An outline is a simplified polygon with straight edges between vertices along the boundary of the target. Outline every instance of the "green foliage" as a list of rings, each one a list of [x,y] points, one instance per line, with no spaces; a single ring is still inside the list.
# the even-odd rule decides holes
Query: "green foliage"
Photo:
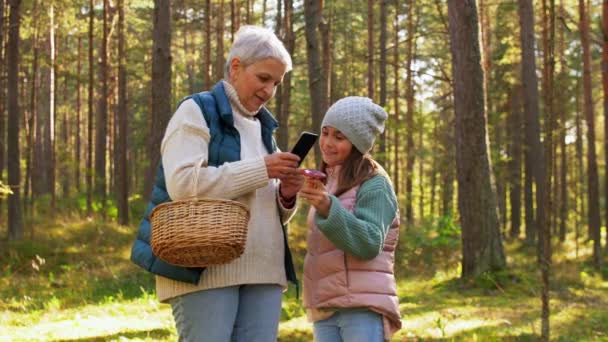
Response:
[[[459,262],[458,255],[461,242],[460,237],[460,227],[451,216],[443,216],[425,221],[419,225],[409,225],[401,234],[399,244],[399,254],[404,260],[408,260],[408,268],[430,267],[435,268],[440,265],[446,267],[451,267]]]
[[[4,198],[13,193],[9,186],[4,184],[0,181],[0,198]]]

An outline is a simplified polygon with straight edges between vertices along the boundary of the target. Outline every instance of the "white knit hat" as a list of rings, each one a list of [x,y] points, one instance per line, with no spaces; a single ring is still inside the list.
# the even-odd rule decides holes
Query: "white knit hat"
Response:
[[[384,125],[388,115],[384,109],[375,103],[369,98],[365,97],[351,96],[339,100],[330,107],[326,113],[322,123],[321,127],[330,126],[336,128],[345,135],[348,139],[360,152],[364,154],[370,151],[375,141],[376,135],[384,131]]]

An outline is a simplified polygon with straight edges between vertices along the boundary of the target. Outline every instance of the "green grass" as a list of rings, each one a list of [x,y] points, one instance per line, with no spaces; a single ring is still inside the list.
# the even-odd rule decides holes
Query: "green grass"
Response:
[[[70,340],[93,341],[173,341],[177,338],[169,305],[157,303],[154,291],[154,278],[129,262],[130,247],[136,231],[135,225],[126,227],[104,222],[97,218],[84,219],[74,215],[56,219],[33,222],[34,238],[10,244],[0,241],[0,341],[63,341]],[[409,229],[402,234],[396,269],[404,328],[395,336],[394,341],[410,340],[483,341],[503,340],[536,341],[540,333],[540,308],[538,276],[534,249],[516,241],[506,243],[509,271],[484,275],[473,281],[464,282],[459,279],[458,258],[458,244],[450,232],[438,237],[434,228],[421,226]],[[551,337],[557,341],[608,341],[608,281],[593,271],[588,264],[590,244],[583,244],[578,259],[574,257],[572,245],[555,246],[551,298]],[[306,320],[303,309],[292,287],[285,296],[280,332],[280,341],[312,341],[311,326]],[[300,271],[305,248],[303,218],[302,212],[289,232]]]

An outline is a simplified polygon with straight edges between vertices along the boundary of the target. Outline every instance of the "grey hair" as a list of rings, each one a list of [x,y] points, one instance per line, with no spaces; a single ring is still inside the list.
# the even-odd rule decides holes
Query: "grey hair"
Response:
[[[277,60],[286,66],[286,73],[292,70],[292,60],[290,55],[278,37],[270,30],[259,26],[245,25],[240,28],[236,33],[236,37],[231,48],[226,62],[226,66],[224,74],[224,79],[229,80],[231,61],[237,56],[246,67],[264,59],[273,58]]]

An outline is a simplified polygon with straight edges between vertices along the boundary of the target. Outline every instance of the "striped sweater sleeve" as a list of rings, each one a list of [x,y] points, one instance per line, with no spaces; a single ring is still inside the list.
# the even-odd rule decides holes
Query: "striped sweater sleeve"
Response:
[[[320,231],[338,248],[358,258],[369,260],[377,256],[380,252],[391,224],[397,212],[397,200],[390,181],[382,175],[378,175],[363,183],[358,191],[355,206],[352,213],[344,208],[337,197],[330,195],[331,203],[330,210],[326,219],[316,214],[315,221]]]

